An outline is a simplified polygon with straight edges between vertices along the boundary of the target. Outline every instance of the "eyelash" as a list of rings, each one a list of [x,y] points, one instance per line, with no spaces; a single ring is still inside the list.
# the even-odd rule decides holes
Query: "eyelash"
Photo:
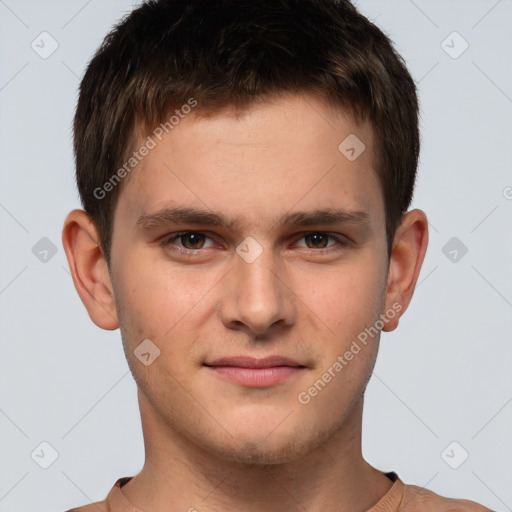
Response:
[[[336,245],[329,246],[324,248],[315,248],[301,247],[301,249],[305,249],[308,251],[327,253],[348,246],[350,242],[345,239],[323,231],[311,231],[309,232],[304,232],[300,238],[302,239],[310,235],[316,234],[326,236],[336,242]],[[199,231],[183,231],[163,238],[161,245],[162,246],[167,249],[177,240],[184,237],[186,235],[194,234],[203,236],[208,239],[213,240],[206,233]],[[172,250],[173,250],[188,254],[197,254],[204,250],[203,248],[199,249],[190,249],[183,247],[173,247]]]

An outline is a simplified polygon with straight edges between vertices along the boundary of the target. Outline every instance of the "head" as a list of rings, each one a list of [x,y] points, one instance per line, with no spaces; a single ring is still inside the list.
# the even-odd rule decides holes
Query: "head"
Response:
[[[381,330],[393,330],[409,303],[427,247],[426,216],[418,210],[407,212],[412,198],[419,152],[418,107],[414,82],[386,36],[348,2],[332,0],[224,0],[216,2],[193,0],[148,1],[121,21],[106,38],[89,65],[82,81],[73,130],[77,182],[84,210],[70,213],[62,237],[76,286],[94,323],[107,330],[120,326],[127,359],[138,386],[143,417],[208,450],[244,462],[275,462],[289,460],[317,446],[344,428],[354,428],[364,391],[375,362]],[[279,355],[292,359],[300,366],[286,378],[269,386],[246,386],[227,379],[211,366],[220,358],[241,355],[257,358]]]

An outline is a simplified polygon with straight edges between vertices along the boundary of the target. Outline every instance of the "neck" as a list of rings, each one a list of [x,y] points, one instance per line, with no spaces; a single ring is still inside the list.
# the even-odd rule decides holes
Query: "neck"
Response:
[[[365,512],[378,502],[392,486],[392,482],[384,474],[366,463],[361,454],[362,401],[349,415],[343,425],[322,444],[303,456],[284,463],[274,464],[249,464],[237,462],[204,450],[162,424],[149,410],[149,406],[139,394],[139,398],[146,451],[146,459],[143,469],[122,488],[122,492],[131,503],[142,510],[150,510],[154,512],[194,511],[201,512],[215,512],[240,509],[249,512],[273,512],[298,509],[309,512]]]

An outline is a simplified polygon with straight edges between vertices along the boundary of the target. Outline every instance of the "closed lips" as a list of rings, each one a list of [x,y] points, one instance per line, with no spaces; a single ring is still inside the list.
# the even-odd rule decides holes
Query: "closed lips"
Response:
[[[238,356],[234,357],[226,357],[213,360],[209,362],[205,362],[204,364],[211,367],[228,366],[247,368],[258,369],[268,368],[282,366],[296,367],[300,368],[300,367],[304,368],[305,366],[290,358],[279,356],[272,356],[260,359],[244,356]]]

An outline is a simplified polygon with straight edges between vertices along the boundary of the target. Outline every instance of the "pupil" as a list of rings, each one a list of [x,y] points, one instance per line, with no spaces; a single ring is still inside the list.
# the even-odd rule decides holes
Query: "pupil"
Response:
[[[189,245],[197,245],[199,242],[199,238],[197,234],[191,233],[190,234],[184,235],[184,237],[189,243]],[[196,239],[194,243],[194,238]],[[198,247],[193,247],[196,248]]]
[[[323,238],[324,243],[325,241],[325,238],[323,234],[314,233],[316,234],[312,234],[308,236],[310,236],[312,240],[314,245],[317,245],[319,241],[320,242],[321,242]],[[322,245],[324,248],[325,244],[325,243]]]

